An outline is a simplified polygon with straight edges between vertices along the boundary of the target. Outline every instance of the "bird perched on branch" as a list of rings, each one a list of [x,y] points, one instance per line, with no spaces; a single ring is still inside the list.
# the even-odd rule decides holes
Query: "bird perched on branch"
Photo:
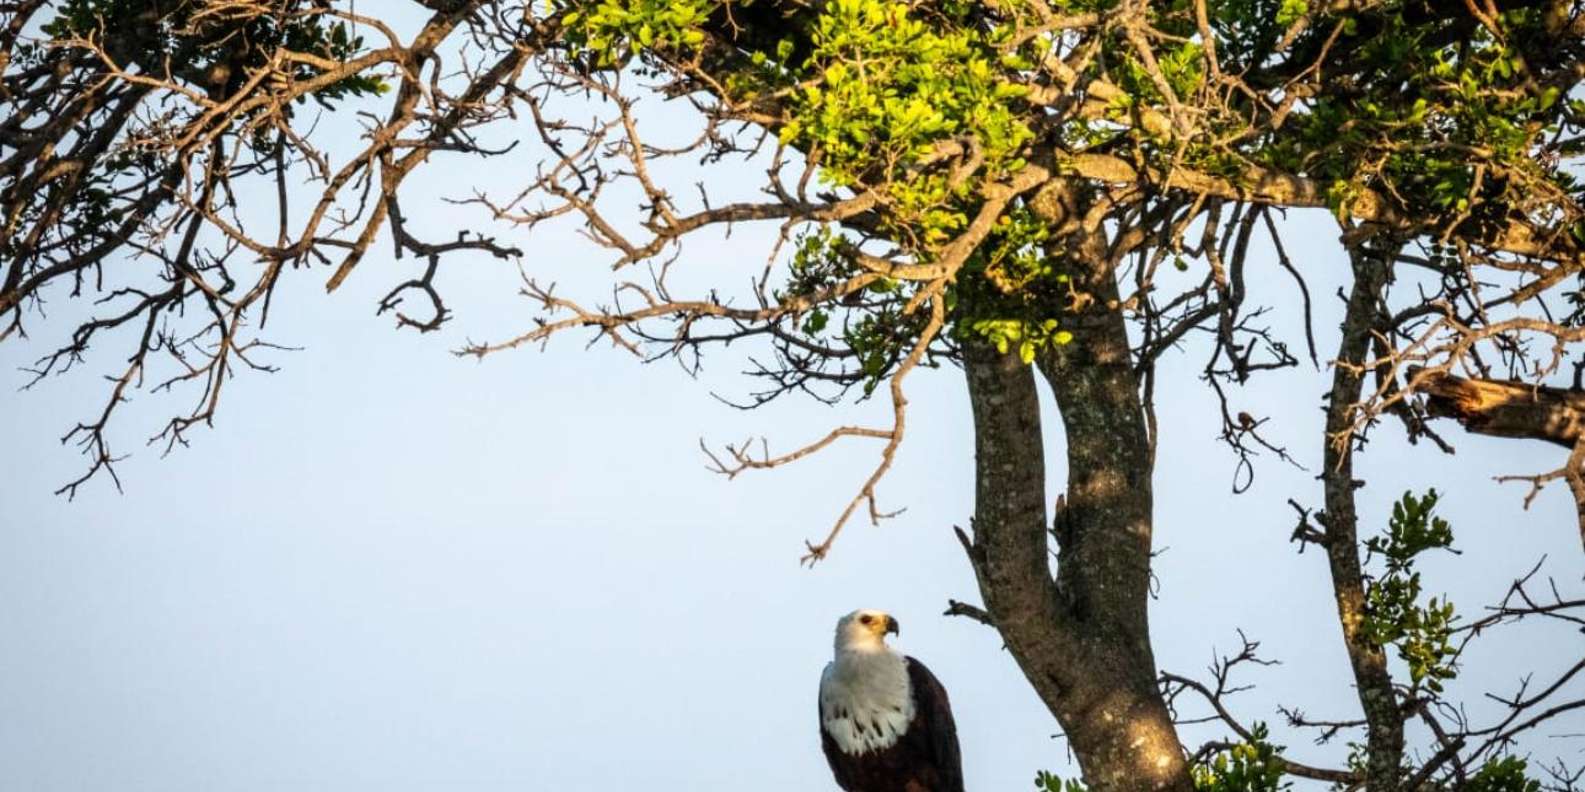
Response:
[[[896,652],[884,642],[886,634],[900,634],[898,622],[885,612],[859,609],[841,618],[836,625],[834,660],[823,669],[819,689],[819,713],[822,747],[838,784],[845,792],[964,792],[961,763],[954,721],[946,692],[934,675],[919,661]]]

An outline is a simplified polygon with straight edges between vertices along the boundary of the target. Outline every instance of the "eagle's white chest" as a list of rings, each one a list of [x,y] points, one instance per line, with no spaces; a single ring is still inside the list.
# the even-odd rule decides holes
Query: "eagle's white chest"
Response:
[[[852,755],[888,748],[896,743],[906,731],[915,714],[914,700],[904,657],[887,651],[874,653],[842,652],[822,672],[819,693],[821,725],[843,752]]]

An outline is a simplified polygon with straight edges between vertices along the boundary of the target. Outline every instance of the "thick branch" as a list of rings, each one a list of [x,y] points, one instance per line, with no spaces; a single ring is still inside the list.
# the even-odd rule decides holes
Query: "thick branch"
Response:
[[[1180,167],[1163,173],[1148,169],[1140,170],[1123,158],[1107,154],[1083,153],[1060,158],[1060,168],[1074,174],[1103,183],[1122,184],[1149,183],[1160,189],[1179,189],[1194,193],[1282,207],[1319,208],[1332,206],[1326,185],[1315,180],[1256,166],[1247,167],[1235,180]],[[1527,223],[1512,222],[1479,239],[1471,240],[1491,250],[1544,260],[1558,260],[1570,264],[1569,272],[1579,267],[1585,256],[1564,234],[1555,229],[1538,231]],[[1428,230],[1424,225],[1396,210],[1384,195],[1364,187],[1357,187],[1341,209],[1354,220],[1386,226],[1401,234],[1410,235]]]
[[[1455,418],[1470,432],[1501,437],[1545,440],[1571,449],[1585,429],[1585,392],[1575,390],[1488,379],[1468,379],[1445,373],[1423,373],[1419,368],[1410,368],[1410,381],[1416,383],[1415,390],[1426,395],[1429,415]]]

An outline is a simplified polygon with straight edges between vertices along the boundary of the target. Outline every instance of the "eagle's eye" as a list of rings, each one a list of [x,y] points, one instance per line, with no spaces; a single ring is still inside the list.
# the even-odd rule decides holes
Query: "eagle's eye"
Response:
[[[864,615],[860,617],[861,623],[866,625],[871,623],[872,617],[868,615]]]

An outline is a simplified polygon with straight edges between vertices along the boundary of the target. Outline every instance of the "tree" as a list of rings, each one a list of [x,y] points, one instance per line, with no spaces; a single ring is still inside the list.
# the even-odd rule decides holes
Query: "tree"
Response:
[[[710,345],[757,341],[767,352],[750,406],[795,392],[833,401],[882,393],[893,407],[890,426],[845,426],[786,454],[733,445],[712,457],[725,476],[792,463],[847,437],[880,441],[879,461],[806,560],[819,561],[854,515],[885,518],[876,493],[906,432],[908,374],[921,366],[961,366],[974,409],[977,511],[962,541],[985,603],[949,608],[992,625],[1070,740],[1089,789],[1273,789],[1288,775],[1374,789],[1527,789],[1525,761],[1503,754],[1517,733],[1585,703],[1555,699],[1580,669],[1511,702],[1512,717],[1491,727],[1451,717],[1441,689],[1466,641],[1497,623],[1538,616],[1576,623],[1583,600],[1535,593],[1532,572],[1488,618],[1460,623],[1446,604],[1423,598],[1415,557],[1453,542],[1433,495],[1405,495],[1383,535],[1372,536],[1355,507],[1353,457],[1383,417],[1445,449],[1431,418],[1454,414],[1471,430],[1555,440],[1573,451],[1554,472],[1525,476],[1535,490],[1561,478],[1585,511],[1585,444],[1577,430],[1585,224],[1577,172],[1585,127],[1585,12],[1570,2],[1203,0],[1154,4],[1113,0],[1010,0],[991,2],[565,0],[527,7],[488,0],[430,0],[411,34],[344,3],[296,0],[25,0],[5,5],[1,140],[0,340],[24,338],[50,295],[93,303],[68,344],[41,357],[36,377],[65,371],[113,335],[134,339],[101,412],[72,429],[90,464],[62,493],[116,470],[108,429],[129,389],[196,389],[198,408],[173,417],[156,439],[171,447],[214,416],[223,386],[238,367],[269,368],[260,336],[279,279],[323,265],[334,292],[382,240],[428,264],[423,276],[397,284],[379,305],[403,327],[432,332],[451,316],[434,278],[442,262],[468,255],[523,256],[498,238],[570,217],[615,258],[611,302],[595,307],[524,275],[543,317],[522,335],[458,350],[476,358],[584,328],[641,357],[675,356],[696,368]],[[1329,209],[1354,270],[1326,408],[1322,509],[1300,511],[1294,541],[1323,549],[1363,716],[1358,724],[1292,724],[1364,730],[1347,767],[1298,765],[1224,706],[1230,670],[1257,659],[1252,645],[1220,666],[1211,684],[1157,671],[1148,630],[1157,359],[1197,332],[1212,339],[1203,378],[1222,398],[1221,430],[1247,480],[1263,440],[1260,418],[1231,408],[1224,390],[1300,359],[1243,300],[1251,239],[1269,233],[1309,312],[1303,263],[1290,260],[1278,217],[1285,208]],[[404,211],[404,178],[435,159],[503,156],[522,143],[544,153],[519,192],[454,196],[478,211],[479,226],[426,241]],[[746,294],[723,282],[681,294],[689,237],[743,223],[777,223],[781,238]],[[1036,377],[1053,389],[1067,441],[1067,490],[1048,511]],[[762,195],[721,199],[680,165],[747,162],[767,170]],[[636,105],[655,96],[686,106],[700,129],[693,141],[651,143]],[[1200,694],[1232,738],[1187,751],[1174,722],[1182,693]],[[319,115],[358,113],[366,132],[355,144],[315,134]],[[637,228],[613,219],[610,206],[639,204],[647,219]],[[1424,758],[1407,749],[1411,721],[1433,734]]]

